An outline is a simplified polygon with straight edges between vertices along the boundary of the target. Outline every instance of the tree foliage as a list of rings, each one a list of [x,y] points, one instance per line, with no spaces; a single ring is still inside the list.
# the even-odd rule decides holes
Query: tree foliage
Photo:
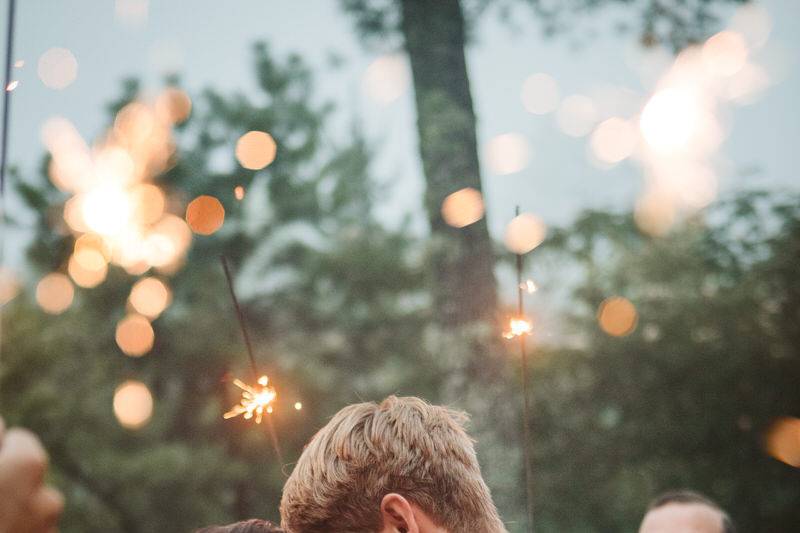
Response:
[[[261,365],[278,386],[279,399],[274,418],[287,461],[294,461],[306,439],[337,409],[362,397],[377,399],[395,390],[435,397],[430,385],[442,371],[416,348],[417,334],[431,315],[419,267],[421,252],[407,231],[386,229],[372,214],[380,192],[368,178],[370,151],[355,125],[350,140],[338,146],[326,140],[323,124],[332,107],[312,104],[312,75],[296,56],[276,60],[263,44],[255,47],[255,67],[260,93],[251,97],[208,90],[194,102],[195,113],[178,134],[179,157],[159,181],[172,194],[175,214],[183,216],[181,205],[198,194],[216,195],[226,205],[226,225],[211,237],[196,236],[185,266],[168,280],[173,292],[173,305],[155,321],[156,343],[150,355],[136,359],[123,356],[114,342],[115,323],[124,315],[126,298],[135,279],[113,266],[104,285],[90,290],[78,289],[72,309],[54,318],[36,309],[31,293],[22,294],[4,309],[3,363],[0,386],[4,417],[36,430],[51,453],[56,482],[65,492],[69,503],[62,527],[66,531],[185,531],[200,525],[254,516],[276,519],[284,473],[261,428],[238,420],[223,421],[220,413],[238,400],[230,377],[250,378],[242,341],[218,257],[224,253],[233,263]],[[41,176],[20,178],[16,185],[37,217],[36,236],[29,249],[30,263],[39,274],[63,268],[73,240],[58,221],[65,196],[52,186],[43,170]],[[156,400],[152,423],[136,433],[118,427],[111,408],[114,389],[123,379],[132,377],[147,382]],[[252,129],[268,130],[278,140],[279,156],[266,171],[252,172],[233,163],[233,146],[240,134]],[[109,107],[113,113],[139,94],[137,83],[126,81],[120,98]],[[248,192],[245,202],[234,201],[233,186],[242,184]],[[293,410],[294,401],[303,401],[303,411]]]
[[[574,350],[554,349],[542,355],[540,366],[531,377],[536,394],[533,424],[537,429],[536,486],[542,505],[542,514],[552,531],[613,531],[634,530],[649,499],[663,490],[687,487],[714,495],[746,531],[789,531],[799,526],[797,471],[767,456],[762,445],[765,432],[778,416],[798,416],[800,397],[794,384],[800,379],[800,355],[795,327],[800,311],[797,289],[800,236],[800,197],[749,193],[728,200],[661,240],[640,236],[631,216],[590,212],[550,240],[548,253],[565,253],[586,270],[575,292],[573,320],[584,346]],[[633,301],[640,317],[635,332],[622,338],[609,336],[598,327],[595,313],[602,299],[619,294]]]
[[[178,135],[179,157],[160,180],[177,199],[175,213],[195,194],[215,194],[228,212],[224,227],[211,237],[196,237],[185,267],[170,279],[174,304],[154,322],[156,341],[152,354],[136,359],[124,357],[114,343],[114,331],[134,279],[112,266],[107,282],[93,290],[79,290],[72,308],[57,318],[38,311],[29,290],[4,307],[0,399],[7,422],[28,426],[40,435],[51,454],[54,481],[68,496],[63,531],[187,531],[196,526],[254,516],[275,519],[285,474],[261,428],[239,420],[223,421],[220,414],[237,400],[230,376],[247,376],[245,353],[217,256],[223,252],[233,262],[260,364],[278,386],[279,402],[274,417],[287,464],[295,460],[303,444],[328,417],[349,402],[381,398],[390,393],[413,394],[470,411],[483,470],[510,531],[524,530],[516,354],[497,345],[498,332],[488,323],[454,331],[437,326],[431,280],[424,262],[429,242],[386,227],[373,213],[382,193],[370,175],[371,150],[356,124],[348,142],[332,144],[324,132],[331,106],[313,104],[313,76],[297,57],[276,59],[264,45],[255,48],[255,70],[260,90],[252,97],[209,90],[195,100],[195,113]],[[630,214],[590,212],[552,235],[530,258],[580,273],[564,321],[571,326],[563,337],[532,353],[534,484],[539,531],[633,531],[649,498],[665,488],[684,486],[702,490],[721,501],[745,531],[779,532],[798,529],[798,472],[768,457],[762,449],[762,434],[776,416],[799,416],[800,300],[800,203],[794,195],[754,193],[733,197],[660,239],[641,236]],[[72,239],[57,222],[64,196],[48,182],[44,162],[41,175],[20,177],[15,184],[38,219],[28,262],[37,275],[63,268]],[[128,377],[146,381],[156,398],[154,418],[137,433],[119,428],[111,410],[114,387]],[[268,129],[278,141],[279,157],[266,171],[244,171],[233,162],[233,147],[238,136],[250,129]],[[639,314],[638,328],[626,337],[610,337],[598,329],[595,314],[600,301],[616,294],[632,300]],[[111,112],[137,96],[139,86],[129,81]],[[232,188],[242,183],[248,191],[244,203],[233,200]],[[302,412],[290,408],[296,399],[304,402]]]

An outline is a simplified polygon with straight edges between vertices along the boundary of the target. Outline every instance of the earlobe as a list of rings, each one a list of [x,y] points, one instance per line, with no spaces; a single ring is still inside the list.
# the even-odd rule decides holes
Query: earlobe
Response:
[[[382,533],[419,533],[419,529],[414,514],[411,504],[402,495],[395,493],[389,493],[383,497],[381,504],[381,512],[383,520],[383,526]]]

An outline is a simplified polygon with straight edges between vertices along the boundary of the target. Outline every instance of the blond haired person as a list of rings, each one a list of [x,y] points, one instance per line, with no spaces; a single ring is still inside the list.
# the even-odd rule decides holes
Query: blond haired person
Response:
[[[465,414],[429,404],[418,398],[391,396],[379,404],[365,403],[351,405],[341,410],[310,441],[285,485],[281,505],[282,526],[290,533],[502,533],[506,531],[498,515],[488,489],[482,478],[472,441],[464,430]]]

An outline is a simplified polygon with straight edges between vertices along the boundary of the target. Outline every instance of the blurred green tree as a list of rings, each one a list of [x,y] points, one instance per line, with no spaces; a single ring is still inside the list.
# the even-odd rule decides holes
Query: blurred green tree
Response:
[[[590,211],[568,228],[555,234],[541,253],[567,254],[569,264],[581,266],[582,274],[572,302],[575,348],[545,350],[531,376],[534,381],[535,470],[538,510],[546,531],[634,531],[650,498],[663,490],[686,487],[706,492],[728,509],[743,531],[764,532],[793,531],[799,527],[800,472],[767,456],[763,448],[763,435],[775,418],[800,414],[800,345],[797,336],[800,235],[800,196],[753,192],[727,200],[661,239],[650,239],[639,234],[632,216]],[[600,329],[596,313],[603,299],[618,295],[630,299],[639,314],[636,329],[627,336],[612,337]]]
[[[195,236],[185,267],[168,279],[174,296],[171,307],[153,323],[157,337],[152,352],[141,358],[124,357],[113,340],[116,321],[124,316],[127,296],[135,279],[113,266],[104,284],[92,290],[77,289],[74,305],[61,316],[49,316],[36,308],[31,293],[22,294],[3,309],[4,328],[0,397],[5,418],[36,430],[51,453],[55,480],[68,496],[63,531],[186,531],[201,525],[254,516],[276,519],[284,474],[261,427],[239,420],[222,421],[220,414],[239,399],[230,377],[252,379],[218,256],[225,253],[239,274],[237,280],[262,370],[273,379],[279,394],[274,420],[287,461],[293,461],[315,429],[343,405],[362,398],[377,399],[395,391],[434,398],[445,367],[418,348],[418,337],[431,315],[421,267],[422,248],[404,229],[388,230],[372,214],[381,193],[368,178],[370,152],[357,127],[339,144],[328,141],[324,124],[333,107],[312,103],[313,77],[296,55],[277,61],[264,44],[255,47],[255,70],[260,92],[251,97],[207,91],[194,102],[194,116],[178,130],[179,157],[158,181],[169,192],[171,209],[180,217],[186,201],[201,193],[217,196],[226,208],[226,223],[214,236]],[[29,261],[40,274],[64,269],[74,239],[59,220],[65,196],[47,179],[47,160],[39,177],[15,177],[15,186],[36,216],[36,235],[29,249]],[[114,388],[130,376],[146,382],[155,396],[155,413],[149,425],[135,433],[118,427],[111,408]],[[233,147],[240,134],[253,130],[268,130],[278,142],[278,157],[267,169],[255,172],[235,164]],[[109,110],[116,112],[141,92],[131,80]],[[244,202],[233,199],[236,185],[247,188]],[[292,406],[302,400],[301,412]]]

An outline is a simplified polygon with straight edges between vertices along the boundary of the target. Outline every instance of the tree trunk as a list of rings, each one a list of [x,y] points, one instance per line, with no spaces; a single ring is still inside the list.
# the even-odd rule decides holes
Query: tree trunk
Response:
[[[497,301],[492,246],[485,218],[465,228],[459,229],[448,226],[441,217],[441,205],[446,196],[465,187],[481,190],[476,134],[476,122],[470,90],[465,57],[465,27],[463,14],[458,0],[402,0],[401,27],[410,60],[414,83],[420,151],[426,182],[425,204],[434,243],[432,258],[435,309],[441,323],[453,326],[494,317]]]

